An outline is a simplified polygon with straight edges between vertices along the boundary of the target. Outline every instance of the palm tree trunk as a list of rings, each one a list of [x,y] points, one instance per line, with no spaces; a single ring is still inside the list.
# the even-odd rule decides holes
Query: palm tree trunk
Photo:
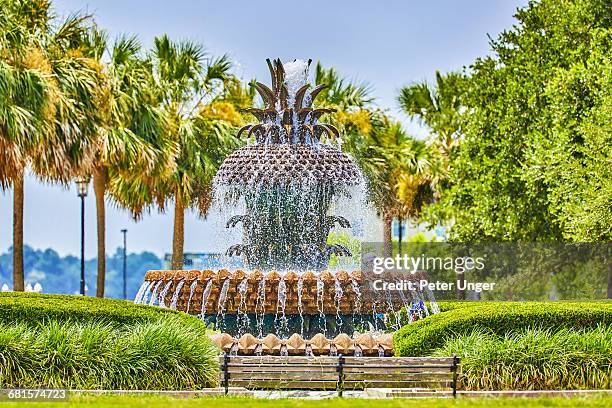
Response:
[[[612,262],[609,262],[608,265],[608,299],[612,299]]]
[[[97,275],[96,296],[100,298],[104,298],[105,286],[105,191],[107,174],[106,169],[103,167],[95,170],[93,174],[93,185],[95,197],[96,207],[97,239]]]
[[[388,257],[392,257],[392,222],[393,218],[390,213],[386,209],[383,212],[383,256]]]
[[[398,221],[399,226],[398,233],[398,254],[401,255],[402,255],[402,232],[403,234],[402,226],[402,222],[403,222],[402,218],[399,218]]]
[[[176,270],[183,269],[184,261],[183,257],[184,243],[184,206],[180,191],[177,189],[174,214],[173,236],[172,269]]]
[[[24,171],[23,169],[18,172],[13,181],[13,291],[24,291],[24,281],[23,238],[23,220],[24,198]]]

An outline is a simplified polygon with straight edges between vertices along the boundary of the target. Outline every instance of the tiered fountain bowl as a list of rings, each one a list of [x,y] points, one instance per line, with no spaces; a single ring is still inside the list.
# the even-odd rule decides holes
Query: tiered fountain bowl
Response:
[[[359,353],[385,353],[391,346],[388,337],[363,333],[359,343],[352,333],[384,329],[391,314],[398,321],[398,310],[405,307],[409,320],[415,311],[428,313],[422,294],[416,291],[391,293],[372,291],[368,284],[373,279],[360,271],[327,271],[330,258],[353,256],[344,245],[327,243],[329,234],[335,228],[351,229],[351,222],[343,216],[329,214],[339,199],[351,199],[358,205],[354,192],[363,190],[364,179],[359,168],[350,156],[331,146],[340,133],[334,126],[319,121],[322,116],[334,111],[326,108],[312,108],[313,101],[326,86],[319,85],[310,90],[306,80],[310,62],[295,61],[284,65],[279,60],[267,61],[272,80],[272,89],[259,82],[251,84],[260,94],[265,107],[248,109],[260,122],[241,128],[237,135],[246,134],[252,141],[229,155],[223,163],[214,179],[215,201],[222,208],[241,208],[243,213],[228,217],[227,229],[242,225],[242,242],[229,245],[226,257],[242,257],[243,270],[149,270],[136,299],[137,303],[159,304],[199,316],[227,334],[217,336],[218,345],[238,351],[298,353],[334,352],[349,349]]]

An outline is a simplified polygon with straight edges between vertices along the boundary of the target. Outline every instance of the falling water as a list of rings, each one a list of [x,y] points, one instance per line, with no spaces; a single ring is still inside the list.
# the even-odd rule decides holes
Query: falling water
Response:
[[[377,307],[377,303],[375,299],[373,299],[372,302],[372,313],[374,324],[374,330],[377,331],[378,331],[378,318]]]
[[[187,304],[186,312],[189,313],[190,309],[190,307],[193,295],[194,295],[196,287],[197,287],[198,281],[197,279],[194,279],[190,286],[190,291]]]
[[[154,305],[154,303],[158,296],[158,292],[159,288],[163,282],[160,279],[154,287],[152,292],[150,300],[149,305]]]
[[[277,304],[276,313],[274,323],[277,333],[280,338],[283,338],[287,336],[288,328],[288,321],[285,313],[286,301],[286,284],[283,276],[279,281],[277,299],[278,299]]]
[[[143,296],[145,292],[149,287],[151,283],[150,281],[144,281],[138,290],[136,295],[134,299],[134,303],[137,304],[141,303],[142,299]]]
[[[408,322],[411,323],[413,322],[412,314],[410,311],[410,303],[406,296],[406,295],[403,290],[400,290],[399,293],[401,298],[404,305],[404,308],[406,311]],[[399,314],[398,312],[398,316],[401,316],[400,312]]]
[[[149,295],[151,291],[153,286],[154,286],[154,282],[153,281],[149,281],[149,284],[144,291],[142,296],[139,302],[137,303],[142,304],[147,304],[148,296]]]
[[[336,346],[332,344],[331,346],[330,344],[330,351],[329,355],[332,356],[336,356],[338,355]]]
[[[171,280],[167,282],[167,283],[164,287],[159,296],[159,303],[161,307],[167,307],[165,303],[165,298],[167,294],[169,289],[173,282],[172,280]]]
[[[334,297],[336,309],[336,322],[338,329],[340,329],[342,325],[343,322],[341,316],[341,302],[343,294],[343,290],[341,284],[341,282],[337,279],[335,279],[335,292]]]
[[[359,284],[355,279],[351,279],[351,283],[352,289],[355,294],[355,304],[352,313],[353,326],[355,326],[355,318],[356,314],[360,316],[361,321],[362,323],[361,312],[362,302],[361,295],[361,291],[359,285]]]
[[[259,283],[258,288],[257,298],[255,311],[256,313],[256,328],[258,333],[258,337],[261,338],[263,337],[264,320],[265,308],[265,275]]]
[[[201,311],[200,318],[201,319],[203,320],[205,316],[206,312],[206,307],[211,292],[213,281],[211,278],[207,283],[202,295]]]
[[[230,281],[228,277],[224,282],[221,290],[219,296],[217,307],[217,329],[219,329],[223,326],[225,318],[225,305],[227,298],[227,294],[229,289]]]
[[[312,350],[312,346],[309,344],[307,344],[305,348],[305,356],[310,357],[312,357],[314,355]]]
[[[357,357],[363,357],[363,352],[360,346],[356,346],[354,352],[354,356]]]
[[[425,292],[429,301],[430,306],[432,314],[436,314],[440,312],[439,307],[432,292],[428,287]]]
[[[386,320],[388,316],[392,315],[393,317],[393,326],[394,330],[399,330],[401,327],[399,320],[400,319],[400,315],[399,311],[396,311],[393,305],[391,291],[387,289],[386,291],[385,289],[385,295],[387,310],[385,317]]]
[[[233,343],[230,349],[229,354],[231,356],[236,356],[238,355],[239,345],[238,343]]]
[[[303,338],[304,334],[304,325],[303,308],[302,301],[303,281],[303,277],[300,276],[300,277],[297,284],[298,306],[297,304],[300,320],[300,334]]]
[[[317,275],[317,306],[319,313],[320,320],[322,323],[322,330],[324,335],[326,335],[327,329],[327,325],[326,318],[324,312],[324,281]]]
[[[250,320],[247,313],[246,314],[247,306],[246,302],[247,296],[248,282],[248,278],[244,278],[238,286],[238,290],[240,299],[238,308],[237,312],[238,324],[238,335],[240,336],[245,333],[248,329],[250,322]]]
[[[181,279],[178,283],[176,288],[172,297],[170,308],[175,309],[176,309],[177,304],[180,294],[181,291],[184,285],[185,281],[184,279]]]

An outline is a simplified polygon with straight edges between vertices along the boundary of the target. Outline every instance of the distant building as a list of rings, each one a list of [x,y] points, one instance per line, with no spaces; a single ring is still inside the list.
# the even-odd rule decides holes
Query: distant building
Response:
[[[429,223],[416,223],[412,220],[405,220],[400,223],[397,219],[392,222],[392,239],[398,239],[399,237],[400,226],[402,230],[402,239],[405,241],[421,232],[429,241],[435,238],[436,241],[446,241],[446,227],[439,225],[432,229],[430,229]]]

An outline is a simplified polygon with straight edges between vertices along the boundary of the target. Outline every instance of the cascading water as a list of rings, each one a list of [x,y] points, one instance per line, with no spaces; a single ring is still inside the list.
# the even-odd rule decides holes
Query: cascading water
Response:
[[[211,278],[207,283],[202,295],[201,308],[200,318],[204,320],[206,313],[206,307],[212,288],[213,281]]]
[[[160,280],[160,281],[156,283],[153,289],[150,300],[149,305],[154,305],[154,303],[157,299],[159,287],[162,285],[163,281]]]
[[[326,318],[324,310],[324,281],[319,277],[316,282],[317,286],[317,306],[319,313],[320,323],[323,334],[325,335],[327,331],[327,325]]]
[[[298,280],[297,286],[298,298],[298,310],[300,322],[300,334],[303,338],[304,334],[304,319],[303,312],[302,299],[303,283],[303,279],[301,276]]]
[[[246,332],[249,326],[250,320],[246,311],[247,309],[246,301],[248,285],[248,279],[246,278],[238,285],[238,289],[240,300],[240,305],[237,312],[238,322],[238,335],[240,336]]]
[[[184,279],[180,281],[179,281],[172,297],[171,301],[170,308],[175,309],[176,309],[177,304],[180,293],[184,285],[185,281]]]
[[[143,297],[144,296],[145,296],[146,291],[151,284],[151,282],[144,281],[138,290],[136,295],[135,298],[134,303],[142,303]]]
[[[217,307],[217,329],[221,329],[223,327],[225,318],[225,303],[227,299],[227,294],[229,289],[230,281],[228,278],[224,282],[220,292]]]
[[[159,295],[159,305],[164,308],[167,307],[165,300],[167,294],[173,282],[171,279],[170,281],[168,281]]]
[[[341,327],[343,322],[342,320],[341,313],[341,304],[343,293],[342,285],[338,279],[336,279],[335,282],[335,288],[334,299],[336,307],[336,323],[338,327]]]
[[[259,338],[263,337],[264,324],[265,304],[265,282],[265,276],[259,283],[257,291],[257,302],[255,311],[256,313],[256,328]]]
[[[188,300],[186,309],[187,313],[189,313],[193,296],[198,283],[198,279],[194,279],[190,286],[190,288]]]
[[[287,338],[288,325],[287,318],[285,313],[286,303],[286,283],[282,277],[278,286],[278,294],[277,296],[278,300],[275,321],[276,332],[277,332],[280,338]]]

